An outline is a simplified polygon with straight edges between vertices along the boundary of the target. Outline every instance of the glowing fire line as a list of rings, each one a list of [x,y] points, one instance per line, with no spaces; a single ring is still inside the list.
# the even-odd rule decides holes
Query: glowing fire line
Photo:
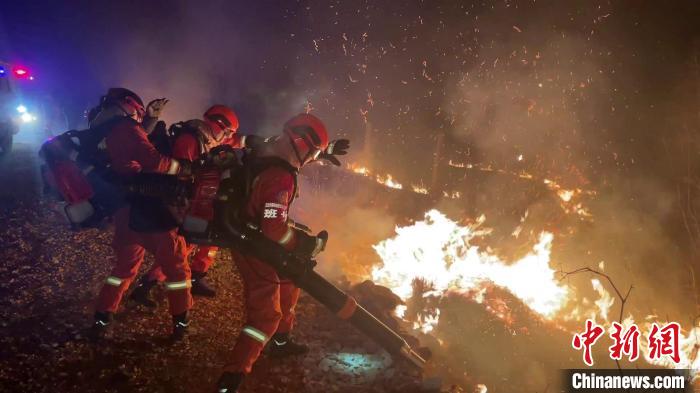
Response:
[[[554,239],[552,233],[542,232],[538,241],[527,255],[512,263],[506,263],[497,256],[474,245],[470,244],[470,240],[487,235],[491,231],[480,228],[486,218],[482,216],[474,225],[462,226],[435,209],[425,213],[425,221],[416,221],[413,225],[395,228],[396,235],[373,246],[383,262],[371,271],[373,281],[388,288],[405,301],[414,296],[414,280],[420,280],[428,284],[427,293],[417,294],[424,297],[440,297],[450,292],[463,294],[484,305],[486,309],[509,324],[511,318],[497,307],[484,303],[487,284],[496,285],[508,290],[525,304],[544,318],[556,323],[555,319],[581,322],[588,318],[610,326],[609,314],[616,300],[607,290],[598,278],[591,279],[592,286],[599,298],[591,303],[585,299],[566,316],[561,313],[567,303],[573,300],[573,290],[556,279],[556,270],[550,268],[550,251]],[[647,339],[653,321],[664,324],[651,314],[638,324],[641,331],[640,350],[643,358],[650,364],[668,368],[691,369],[696,378],[700,372],[700,326],[695,326],[680,336],[681,361],[678,365],[665,358],[658,360],[650,358]],[[428,334],[439,324],[440,310],[436,309],[414,322],[414,328]],[[627,328],[636,321],[631,313],[621,324]],[[407,306],[399,306],[395,313],[400,318],[404,318]],[[599,268],[604,269],[602,261]]]
[[[565,303],[569,288],[560,285],[555,277],[555,272],[548,264],[553,237],[551,233],[543,232],[538,242],[529,254],[512,264],[507,264],[497,256],[469,243],[471,239],[486,234],[478,229],[478,224],[471,226],[460,226],[435,209],[426,213],[426,220],[407,227],[397,227],[395,237],[381,242],[373,247],[382,259],[383,263],[372,270],[372,279],[377,283],[388,287],[405,301],[413,295],[413,281],[418,278],[430,284],[432,292],[443,294],[449,291],[463,292],[478,289],[485,283],[491,283],[506,288],[520,298],[534,310],[546,317],[553,317]],[[438,321],[437,317],[419,327],[424,331],[429,331]]]
[[[589,190],[584,190],[579,188],[567,189],[563,187],[555,181],[548,179],[542,179],[541,181],[547,188],[555,193],[561,201],[561,207],[568,214],[574,214],[585,220],[591,220],[592,216],[588,209],[584,207],[582,203],[577,201],[582,196],[594,196],[597,192]],[[374,179],[377,183],[393,189],[404,189],[404,185],[400,183],[390,174],[375,174],[369,168],[355,164],[348,164],[347,168],[355,173]],[[457,163],[450,160],[447,165],[457,168],[473,169],[485,172],[493,172],[507,175],[511,175],[522,179],[535,180],[534,176],[523,171],[519,172],[511,172],[501,169],[494,169],[490,165]],[[409,190],[418,194],[428,195],[431,191],[422,185],[412,184]],[[453,199],[461,199],[461,193],[457,191],[448,192],[443,190],[442,197]]]

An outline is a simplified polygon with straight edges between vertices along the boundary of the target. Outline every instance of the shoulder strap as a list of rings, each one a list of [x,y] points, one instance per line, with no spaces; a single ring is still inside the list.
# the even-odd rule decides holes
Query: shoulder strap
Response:
[[[259,158],[255,157],[251,157],[244,161],[243,167],[245,172],[245,196],[247,200],[250,195],[254,181],[263,171],[271,167],[278,167],[288,172],[292,175],[294,182],[293,198],[296,198],[298,187],[298,170],[291,165],[286,161],[277,157],[265,157]]]

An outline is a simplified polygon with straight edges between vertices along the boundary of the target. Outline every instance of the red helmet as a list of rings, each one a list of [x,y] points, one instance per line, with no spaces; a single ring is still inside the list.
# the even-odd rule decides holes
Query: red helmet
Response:
[[[116,88],[110,88],[105,96],[103,96],[101,100],[101,105],[103,108],[107,105],[112,104],[118,105],[124,112],[135,119],[140,122],[145,115],[146,110],[142,100],[135,92],[125,88],[120,87]]]
[[[211,123],[215,124],[216,126],[212,128],[213,135],[212,136],[215,140],[220,141],[225,137],[229,137],[236,133],[239,126],[239,121],[237,116],[231,108],[223,105],[214,105],[205,112],[203,117]]]
[[[295,116],[286,122],[284,126],[284,133],[289,137],[291,141],[299,162],[303,165],[317,158],[320,153],[328,147],[329,141],[327,130],[322,121],[315,116],[307,113],[303,113]]]

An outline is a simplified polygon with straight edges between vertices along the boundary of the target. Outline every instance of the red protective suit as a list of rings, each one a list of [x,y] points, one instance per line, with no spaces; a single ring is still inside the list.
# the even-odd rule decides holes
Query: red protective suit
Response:
[[[202,154],[206,153],[206,148],[202,146],[197,137],[193,133],[182,132],[174,141],[172,154],[175,159],[181,159],[193,161],[199,158]],[[192,245],[188,247],[188,254],[191,254],[190,259],[190,266],[192,271],[204,273],[210,268],[218,251],[218,247],[214,246],[196,246]],[[148,281],[165,281],[165,275],[160,265],[155,264],[148,273]],[[235,136],[229,140],[235,141],[237,136]],[[234,145],[238,149],[239,147]]]
[[[276,333],[288,333],[292,328],[295,320],[294,311],[300,292],[290,281],[281,280],[273,268],[259,259],[232,250],[233,256],[244,282],[247,320],[235,345],[231,359],[225,367],[225,371],[249,373],[267,341]],[[249,222],[256,224],[267,237],[281,244],[288,250],[294,250],[298,242],[298,235],[294,229],[288,226],[287,218],[289,206],[295,196],[295,176],[287,170],[277,166],[271,166],[261,172],[253,182],[251,192],[244,213]]]
[[[161,267],[167,278],[167,284],[170,310],[173,315],[182,314],[192,306],[190,291],[190,269],[187,263],[187,251],[184,238],[178,235],[177,229],[153,233],[139,233],[129,229],[129,207],[119,209],[115,215],[115,230],[113,245],[116,256],[116,263],[99,294],[96,307],[98,312],[116,312],[124,293],[137,273],[146,250],[153,253],[157,265]],[[148,140],[145,130],[137,123],[128,117],[114,126],[105,139],[107,151],[112,167],[118,173],[126,176],[142,171],[175,174],[180,170],[178,161],[160,154]]]

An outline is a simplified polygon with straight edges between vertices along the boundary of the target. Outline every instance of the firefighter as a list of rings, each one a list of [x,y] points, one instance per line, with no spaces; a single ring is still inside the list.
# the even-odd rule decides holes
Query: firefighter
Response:
[[[181,159],[193,161],[208,153],[212,148],[222,144],[228,144],[235,148],[244,148],[247,137],[236,133],[239,126],[238,117],[232,109],[223,105],[213,105],[204,114],[202,120],[196,119],[174,125],[180,127],[172,145],[172,156],[176,159]],[[209,268],[212,264],[218,250],[217,246],[190,246],[191,290],[192,295],[208,297],[214,297],[216,292],[207,282],[205,277]],[[155,264],[149,272],[142,277],[137,286],[130,296],[131,299],[148,307],[156,306],[150,295],[151,289],[165,278],[161,266]]]
[[[244,221],[259,228],[266,237],[281,244],[288,250],[311,259],[324,249],[328,237],[327,232],[321,231],[315,236],[294,227],[288,217],[289,206],[297,194],[297,172],[305,165],[326,154],[329,143],[326,127],[318,118],[310,114],[299,114],[285,123],[282,135],[260,147],[253,160],[245,165],[251,165],[251,182],[239,215]],[[306,346],[293,341],[290,335],[295,319],[294,311],[300,292],[291,282],[279,277],[273,268],[261,260],[233,249],[232,254],[244,281],[247,320],[234,347],[232,355],[218,383],[220,392],[236,392],[244,376],[249,373],[265,345],[269,343],[269,356],[278,357],[304,354],[309,350]]]
[[[114,218],[115,230],[112,244],[116,257],[116,263],[101,290],[97,299],[94,325],[90,332],[92,339],[100,338],[110,324],[124,293],[137,273],[146,251],[152,252],[167,278],[168,297],[173,321],[173,339],[181,339],[185,334],[189,323],[188,312],[192,304],[190,292],[190,269],[187,263],[187,249],[184,238],[177,234],[177,225],[168,208],[160,201],[134,199],[117,211]],[[189,176],[191,172],[191,163],[185,160],[177,160],[160,154],[148,140],[146,132],[141,125],[146,110],[140,97],[131,91],[123,88],[110,89],[102,105],[102,109],[94,117],[93,122],[117,120],[107,133],[103,141],[112,169],[125,180],[140,172],[150,172]]]

